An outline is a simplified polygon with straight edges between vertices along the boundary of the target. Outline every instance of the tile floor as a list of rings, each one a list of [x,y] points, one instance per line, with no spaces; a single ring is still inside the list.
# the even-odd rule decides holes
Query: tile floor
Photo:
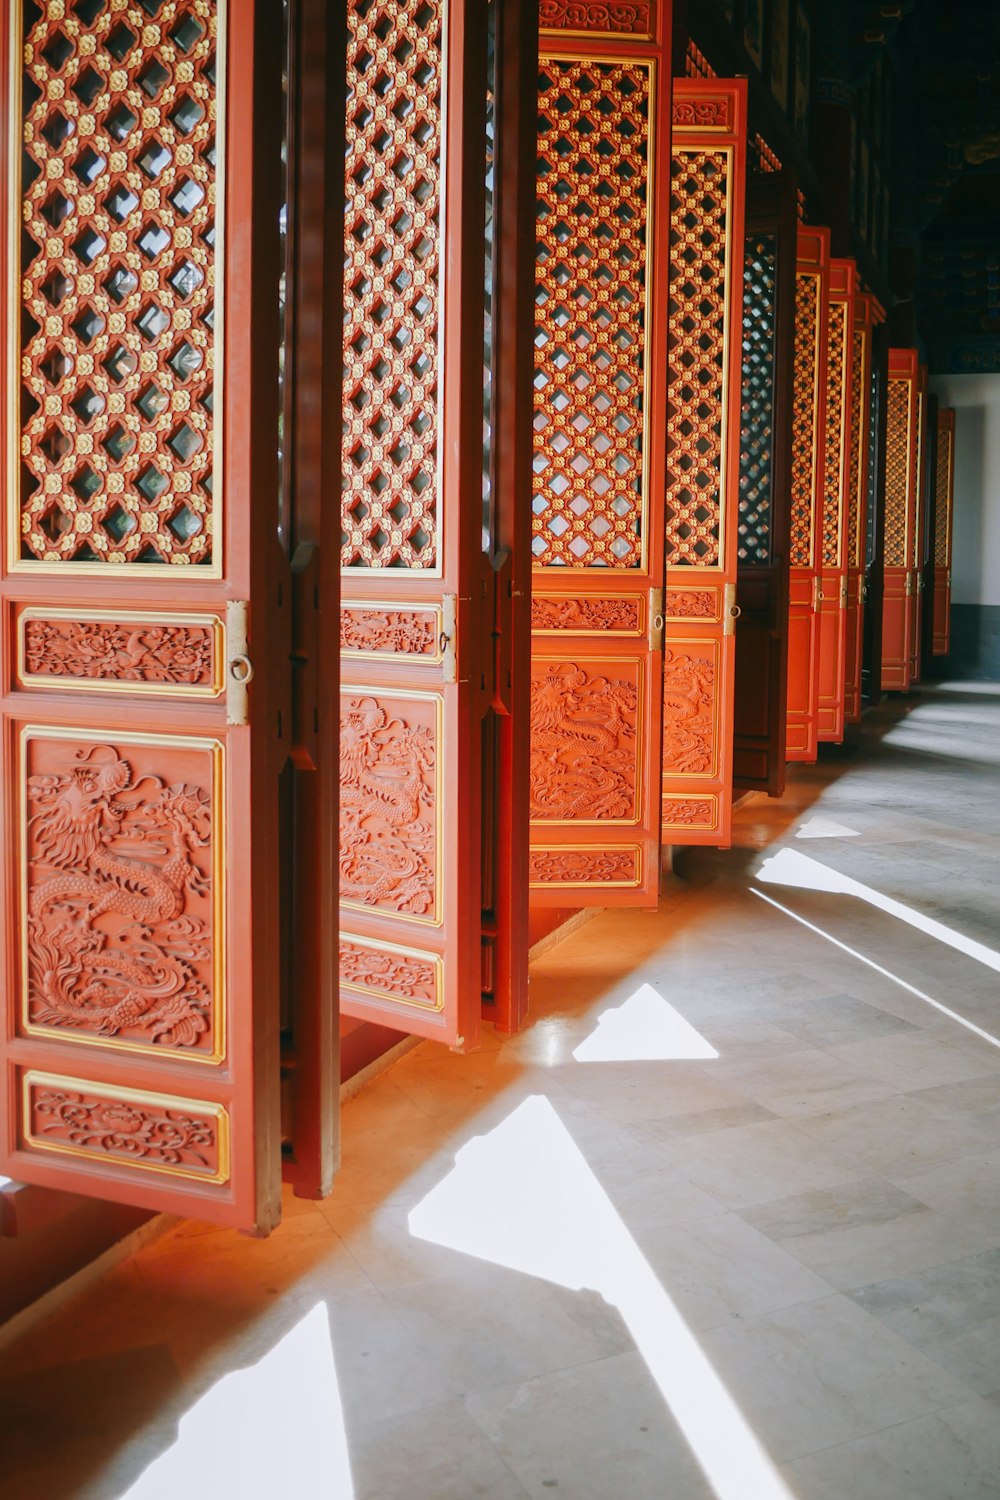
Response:
[[[1000,1485],[1000,959],[994,951],[1000,908],[1000,687],[952,684],[873,714],[860,749],[795,772],[783,802],[754,801],[737,814],[734,850],[683,853],[659,913],[604,913],[534,966],[531,1028],[461,1059],[424,1044],[344,1107],[344,1164],[333,1199],[319,1205],[288,1200],[285,1225],[266,1243],[184,1223],[119,1266],[1,1356],[1,1499],[291,1495],[349,1500],[613,1500],[997,1500]]]

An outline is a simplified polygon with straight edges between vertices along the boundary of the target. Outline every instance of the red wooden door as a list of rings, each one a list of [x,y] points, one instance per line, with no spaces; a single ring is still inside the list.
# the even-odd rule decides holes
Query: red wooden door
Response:
[[[839,744],[844,734],[846,682],[848,534],[848,517],[851,495],[851,454],[853,343],[857,270],[852,259],[832,259],[830,263],[830,287],[827,371],[827,391],[819,561],[820,565],[818,665],[819,685],[817,740]]]
[[[862,676],[866,599],[867,518],[871,451],[871,418],[873,394],[873,326],[882,313],[872,293],[859,292],[856,300],[852,350],[850,451],[850,488],[847,511],[848,521],[846,591],[845,723],[858,723],[861,717]]]
[[[918,373],[915,349],[889,348],[886,408],[884,553],[881,660],[881,685],[883,690],[907,690],[910,684],[913,620],[913,560],[915,555],[917,462],[916,455]]]
[[[731,832],[741,398],[741,358],[746,164],[746,81],[686,78],[675,82],[671,155],[670,375],[667,414],[667,488],[664,520],[666,577],[663,683],[662,837],[665,843],[730,845]]]
[[[532,825],[530,872],[532,901],[557,906],[656,904],[659,880],[659,762],[661,735],[664,439],[661,414],[666,406],[666,294],[669,264],[670,5],[631,5],[612,17],[607,6],[543,5],[538,107],[536,275],[530,808]]]
[[[792,477],[786,758],[790,761],[815,761],[817,753],[819,694],[818,614],[820,583],[822,498],[824,474],[829,308],[830,233],[827,228],[800,226],[798,238],[794,372]]]
[[[788,608],[788,561],[792,400],[797,224],[795,179],[788,171],[751,176],[748,182],[743,314],[738,569],[734,719],[734,786],[781,796],[784,786]]]
[[[950,649],[951,559],[953,516],[955,415],[952,408],[940,408],[938,414],[937,446],[934,499],[934,544],[933,655],[946,655]]]
[[[340,969],[343,1012],[460,1047],[475,1044],[480,1024],[482,722],[492,655],[492,601],[483,586],[483,464],[487,31],[484,8],[471,0],[352,0],[349,4],[345,413],[341,623]]]
[[[911,619],[909,632],[910,650],[909,673],[911,686],[921,680],[922,672],[924,567],[929,528],[929,469],[928,458],[931,446],[928,424],[928,373],[925,365],[919,363],[917,385],[915,523],[913,528],[911,561],[912,581],[910,600]]]
[[[11,155],[5,163],[7,361],[4,442],[9,480],[4,516],[2,710],[4,1045],[3,1170],[28,1181],[263,1231],[279,1216],[277,774],[287,752],[287,628],[276,605],[277,456],[280,13],[247,1],[234,25],[214,0],[165,7],[157,25],[143,5],[76,6],[45,0],[11,6],[1,32],[12,85],[4,105]]]

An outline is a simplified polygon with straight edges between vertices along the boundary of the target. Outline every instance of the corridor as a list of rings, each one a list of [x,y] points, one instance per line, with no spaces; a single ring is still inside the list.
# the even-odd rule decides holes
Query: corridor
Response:
[[[1000,959],[999,688],[953,682],[868,714],[861,746],[794,770],[782,802],[754,798],[735,814],[732,851],[681,850],[659,911],[601,913],[534,963],[530,1028],[462,1058],[424,1042],[344,1106],[344,1166],[328,1202],[285,1201],[286,1221],[268,1241],[176,1222],[0,1354],[0,1500],[294,1495],[349,1500],[667,1500],[994,1500],[1000,1493]]]

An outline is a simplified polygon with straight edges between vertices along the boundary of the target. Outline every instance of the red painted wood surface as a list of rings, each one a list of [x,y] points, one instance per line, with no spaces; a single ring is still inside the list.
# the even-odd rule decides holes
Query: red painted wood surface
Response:
[[[950,649],[951,565],[953,523],[955,416],[953,408],[940,408],[938,414],[938,435],[935,474],[934,513],[934,542],[933,655],[946,655]]]
[[[662,837],[665,843],[728,846],[731,839],[741,404],[741,358],[747,135],[745,80],[685,79],[675,81],[672,136],[671,209],[670,365],[667,422],[667,492],[664,518],[666,575],[663,680]]]
[[[885,459],[885,510],[881,663],[881,685],[883,690],[905,690],[909,689],[915,609],[914,592],[914,565],[917,517],[917,475],[918,359],[915,349],[890,347],[888,359]]]
[[[789,604],[789,625],[786,756],[789,761],[814,761],[817,756],[819,700],[819,607],[829,324],[830,234],[824,227],[799,226],[797,270]]]
[[[121,13],[107,9],[88,24],[62,4],[23,9],[29,33],[19,36],[20,5],[0,30],[19,88],[6,96],[3,215],[24,215],[25,236],[1,279],[14,357],[3,371],[7,470],[20,447],[25,466],[5,497],[2,632],[3,962],[2,1171],[24,1181],[263,1231],[279,1217],[277,822],[289,637],[277,600],[276,564],[279,136],[272,102],[280,97],[281,41],[274,8],[247,4],[227,32],[212,0],[196,0],[176,30],[108,42]],[[22,173],[20,141],[41,173]],[[154,98],[134,83],[164,76]]]
[[[646,20],[638,30],[610,28],[608,7],[544,8],[539,68],[535,367],[530,801],[531,817],[530,884],[533,904],[566,907],[655,904],[659,886],[664,444],[662,413],[667,399],[667,292],[669,273],[670,5],[642,7]]]
[[[780,796],[784,788],[788,618],[788,568],[797,219],[795,176],[786,170],[752,175],[748,180],[745,266],[738,563],[734,724],[734,786]]]
[[[818,666],[819,684],[817,741],[840,743],[844,735],[846,688],[848,538],[851,489],[852,425],[855,415],[853,400],[853,346],[857,273],[854,260],[832,258],[830,265],[830,287],[824,468],[819,551],[820,564]]]
[[[492,602],[483,591],[484,252],[486,135],[486,42],[484,9],[476,3],[387,3],[349,7],[345,402],[341,641],[340,981],[343,1013],[462,1047],[476,1044],[480,1025],[482,880],[482,725],[492,653]]]

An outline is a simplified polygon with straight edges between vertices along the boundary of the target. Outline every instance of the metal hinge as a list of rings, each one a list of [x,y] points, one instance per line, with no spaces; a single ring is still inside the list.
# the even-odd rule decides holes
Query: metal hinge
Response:
[[[848,587],[846,578],[841,580],[840,595],[840,609],[846,609],[848,596]]]
[[[664,590],[661,586],[651,590],[649,602],[650,613],[648,639],[650,651],[658,651],[663,650],[665,621],[664,612]]]
[[[818,613],[823,596],[820,584],[820,578],[818,574],[813,574],[813,593],[812,606],[814,611]]]
[[[921,572],[917,572],[916,577],[916,591],[917,595],[923,594],[924,584],[923,576]]]
[[[737,587],[735,582],[729,582],[724,585],[723,598],[723,636],[730,636],[734,634],[736,622],[742,611],[736,601],[736,591]]]
[[[909,570],[906,575],[905,584],[905,597],[909,597],[913,594],[912,576]]]
[[[439,649],[441,656],[442,682],[449,684],[457,682],[457,595],[445,593],[442,597],[442,626],[439,639]]]
[[[247,725],[249,718],[249,701],[248,686],[254,675],[253,666],[248,656],[248,605],[246,601],[228,601],[226,608],[226,723],[233,726]]]

